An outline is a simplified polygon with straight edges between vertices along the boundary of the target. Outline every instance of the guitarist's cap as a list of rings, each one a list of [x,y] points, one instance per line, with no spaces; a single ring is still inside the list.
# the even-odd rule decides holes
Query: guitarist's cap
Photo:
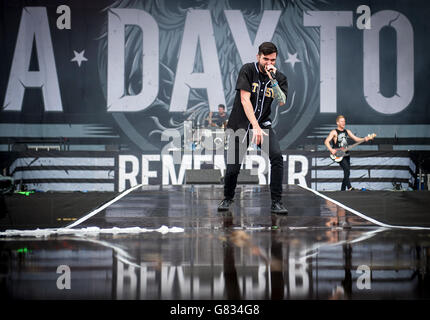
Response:
[[[336,123],[342,118],[344,118],[346,121],[346,118],[342,115],[338,115],[336,118]]]

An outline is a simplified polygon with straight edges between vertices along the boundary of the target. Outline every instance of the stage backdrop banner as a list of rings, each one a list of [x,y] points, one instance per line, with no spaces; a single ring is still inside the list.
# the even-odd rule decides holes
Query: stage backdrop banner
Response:
[[[20,153],[13,153],[14,158],[8,169],[18,189],[46,191],[123,191],[139,184],[168,186],[185,184],[185,170],[215,169],[225,173],[225,156],[212,155],[184,155],[177,164],[173,154],[162,155],[155,153],[140,154],[112,152],[42,152],[29,151]],[[370,152],[356,151],[351,158],[351,181],[354,188],[370,190],[393,190],[397,188],[410,191],[414,186],[417,167],[407,151],[389,152]],[[288,150],[284,155],[284,184],[297,184],[324,191],[340,190],[343,174],[341,167],[329,158],[327,152],[312,152]],[[257,176],[259,185],[270,184],[270,172],[267,159],[257,154],[251,154],[246,157],[243,163],[243,169],[250,169],[250,173]]]
[[[165,130],[175,130],[183,138],[185,121],[189,121],[194,128],[204,125],[210,111],[216,112],[218,104],[225,104],[229,113],[234,100],[236,79],[242,65],[256,60],[258,45],[265,41],[274,41],[279,50],[276,67],[288,77],[289,87],[286,106],[272,105],[272,121],[279,138],[282,150],[303,148],[307,145],[322,146],[324,138],[335,125],[335,115],[342,114],[347,117],[347,123],[356,135],[377,134],[378,146],[383,144],[394,145],[394,149],[430,148],[430,123],[428,79],[430,67],[429,45],[430,23],[428,16],[430,4],[427,0],[398,1],[388,0],[300,0],[263,1],[259,0],[214,1],[210,0],[94,0],[90,1],[16,0],[3,0],[0,5],[0,105],[0,149],[7,152],[21,143],[55,143],[60,138],[69,151],[102,151],[109,150],[158,154],[167,142],[161,138]],[[101,172],[97,179],[108,180],[109,176]]]

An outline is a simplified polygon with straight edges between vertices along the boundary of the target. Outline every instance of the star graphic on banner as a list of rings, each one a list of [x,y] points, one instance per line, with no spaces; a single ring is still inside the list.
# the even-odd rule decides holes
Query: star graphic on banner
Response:
[[[71,59],[71,62],[76,61],[74,62],[78,62],[77,63],[80,68],[82,61],[88,61],[88,59],[84,57],[85,50],[84,50],[79,53],[75,51],[74,50],[74,55],[75,55],[73,59]]]
[[[295,64],[302,61],[297,58],[297,53],[293,54],[291,54],[288,52],[287,51],[288,55],[288,59],[283,62],[288,63],[290,63],[293,69],[294,69]]]

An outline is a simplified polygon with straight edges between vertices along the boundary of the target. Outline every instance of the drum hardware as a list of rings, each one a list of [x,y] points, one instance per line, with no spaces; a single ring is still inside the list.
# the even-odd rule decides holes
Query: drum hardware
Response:
[[[225,129],[227,125],[227,121],[224,121],[221,127],[205,126],[201,125],[199,122],[195,123],[194,119],[189,119],[191,120],[184,121],[184,149],[189,150],[195,151],[205,149],[213,151],[223,148],[227,151],[228,143],[228,139],[226,138]]]

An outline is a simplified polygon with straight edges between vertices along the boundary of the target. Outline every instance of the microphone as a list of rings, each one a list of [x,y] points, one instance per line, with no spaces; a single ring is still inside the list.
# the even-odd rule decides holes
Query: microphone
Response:
[[[268,70],[268,71],[270,74],[273,80],[277,79],[275,77],[275,76],[274,72],[272,70]]]
[[[274,75],[273,71],[270,70],[269,72],[273,80],[276,80],[275,73]]]

